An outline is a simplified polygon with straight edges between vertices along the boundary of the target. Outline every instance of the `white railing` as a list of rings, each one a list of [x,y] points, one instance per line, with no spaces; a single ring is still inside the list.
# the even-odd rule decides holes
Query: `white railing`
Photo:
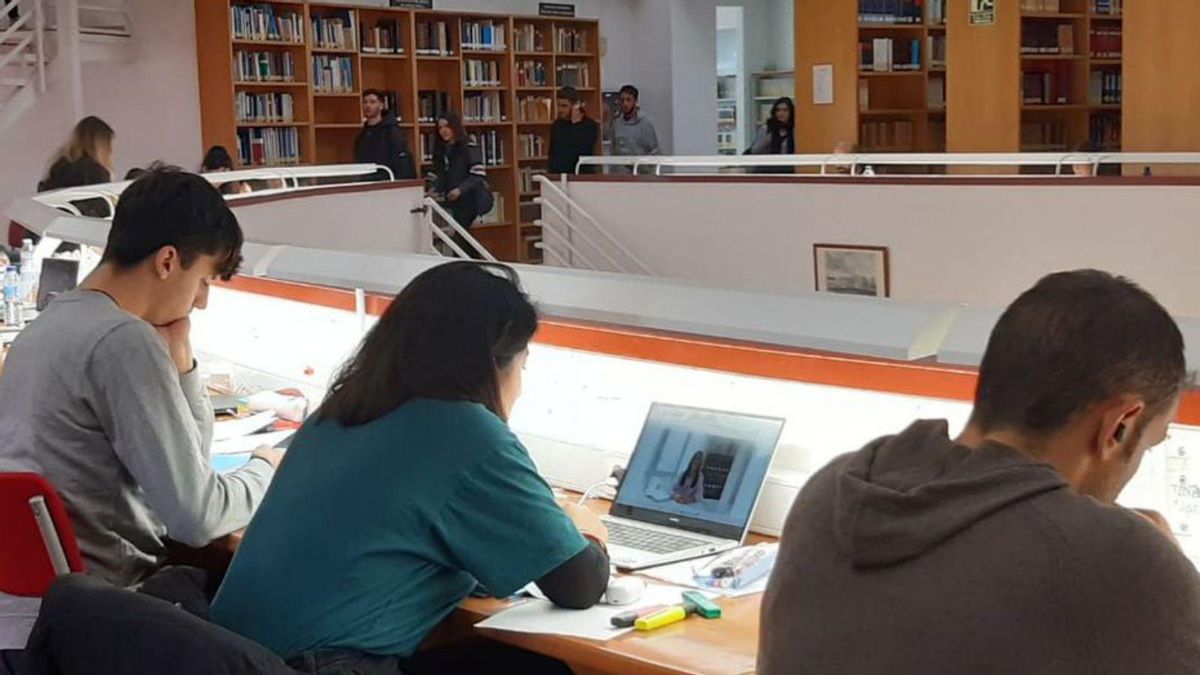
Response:
[[[1052,177],[1072,173],[1074,166],[1089,166],[1092,174],[1101,165],[1196,165],[1200,169],[1200,153],[1103,153],[1064,152],[1060,153],[883,153],[778,155],[696,156],[582,157],[576,167],[621,167],[644,173],[682,175],[765,168],[812,168],[821,175],[864,175],[868,167],[875,171],[881,167],[966,167],[1004,169],[995,173],[970,173],[972,178]],[[1054,169],[1054,174],[1019,174],[1020,167],[1041,167]],[[945,177],[945,173],[903,175],[934,179]]]
[[[44,28],[45,24],[42,0],[0,0],[0,17],[7,17],[14,8],[20,12],[17,19],[0,33],[0,46],[4,51],[0,55],[0,73],[10,66],[17,65],[27,66],[30,59],[34,61],[33,65],[38,91],[44,93],[46,89]],[[11,86],[28,84],[7,79],[2,82]]]
[[[434,238],[448,248],[455,255],[447,256],[434,246],[431,252],[439,256],[466,259],[476,258],[491,262],[497,262],[496,258],[462,226],[434,198],[426,197],[423,202],[425,207],[422,221]],[[455,234],[479,255],[473,256],[463,249],[454,239]],[[435,216],[441,217],[443,224],[436,222]],[[454,233],[454,235],[448,234],[446,230]]]
[[[592,216],[548,176],[538,175],[533,178],[540,184],[540,196],[533,201],[542,208],[542,217],[533,223],[542,227],[543,243],[542,250],[560,266],[654,276],[649,267],[636,255],[614,237]],[[585,248],[601,258],[607,266],[598,265],[595,260],[584,252]]]

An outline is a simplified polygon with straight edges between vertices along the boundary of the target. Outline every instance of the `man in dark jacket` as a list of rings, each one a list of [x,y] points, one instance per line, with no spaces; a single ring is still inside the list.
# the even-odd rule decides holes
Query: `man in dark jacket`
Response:
[[[394,113],[386,109],[384,93],[376,89],[368,89],[363,92],[362,102],[365,121],[363,129],[355,139],[354,153],[355,163],[373,163],[390,167],[396,180],[411,179],[417,178],[414,160]]]
[[[600,130],[599,123],[588,117],[578,91],[571,87],[563,87],[558,94],[558,118],[551,126],[548,156],[548,172],[558,174],[564,173],[571,174],[575,173],[579,157],[597,155]]]
[[[758,672],[767,675],[920,673],[924,675],[1077,675],[1106,673],[1171,675],[1200,674],[1200,575],[1178,547],[1162,516],[1116,506],[1115,499],[1137,469],[1146,450],[1164,440],[1185,380],[1184,344],[1177,325],[1153,297],[1127,280],[1091,270],[1047,276],[1010,306],[993,330],[980,370],[974,412],[963,435],[952,441],[945,421],[924,421],[833,461],[814,476],[799,494],[785,525],[777,565],[763,601]]]

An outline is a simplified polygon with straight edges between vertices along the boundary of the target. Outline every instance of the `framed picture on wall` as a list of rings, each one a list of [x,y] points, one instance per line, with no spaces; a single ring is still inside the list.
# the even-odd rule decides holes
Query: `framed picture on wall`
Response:
[[[889,251],[887,247],[833,244],[813,244],[814,255],[815,291],[872,297],[890,297],[890,270]]]

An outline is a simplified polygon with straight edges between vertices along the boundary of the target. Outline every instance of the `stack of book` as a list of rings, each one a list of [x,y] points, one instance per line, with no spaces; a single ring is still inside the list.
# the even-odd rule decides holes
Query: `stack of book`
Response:
[[[470,123],[499,123],[507,119],[502,106],[500,92],[472,92],[464,95],[463,120]]]
[[[420,90],[418,94],[418,120],[422,123],[434,123],[450,109],[448,91]]]
[[[235,82],[290,82],[295,80],[295,63],[291,52],[253,52],[237,51],[234,55],[234,72]]]
[[[244,40],[275,41],[296,44],[304,44],[303,20],[301,14],[293,11],[277,12],[273,6],[265,4],[248,5],[233,5],[231,15],[231,28],[234,39]]]
[[[1069,150],[1066,122],[1060,121],[1051,121],[1027,122],[1021,124],[1021,142],[1022,148],[1031,148],[1035,150]]]
[[[920,40],[916,39],[906,40],[895,40],[891,38],[876,38],[860,41],[860,69],[864,72],[921,71],[921,57]]]
[[[506,51],[507,47],[506,42],[506,27],[491,20],[462,20],[462,48],[468,50]]]
[[[524,96],[517,103],[517,110],[518,120],[522,122],[553,122],[553,113],[554,101],[548,97],[534,96]]]
[[[518,87],[540,87],[549,86],[545,65],[539,61],[527,60],[516,63],[516,78]]]
[[[1023,73],[1023,103],[1028,104],[1047,105],[1068,103],[1068,93],[1071,88],[1071,75],[1068,69],[1059,69],[1055,71],[1027,71]]]
[[[361,52],[371,54],[404,54],[403,39],[399,21],[395,19],[380,19],[372,29],[362,25],[361,44]]]
[[[532,24],[526,24],[515,27],[514,44],[516,51],[521,52],[541,52],[546,50],[543,32],[540,28]]]
[[[454,54],[450,41],[447,23],[443,20],[426,20],[417,23],[416,32],[416,50],[417,55],[441,56],[449,56]]]
[[[314,47],[320,49],[343,50],[356,50],[356,38],[357,32],[355,13],[349,10],[340,10],[327,15],[312,17],[312,24]]]
[[[557,67],[557,83],[559,87],[568,86],[580,89],[586,89],[592,87],[590,76],[590,70],[586,62],[570,62],[568,63],[560,63]]]
[[[946,35],[930,35],[927,39],[927,48],[930,68],[945,68],[947,56],[947,40]]]
[[[932,26],[938,26],[945,25],[946,21],[946,0],[926,0],[926,23]]]
[[[1092,0],[1091,5],[1091,11],[1096,14],[1113,15],[1120,16],[1123,10],[1122,6],[1123,0]]]
[[[523,133],[518,135],[518,144],[521,159],[538,159],[546,156],[546,151],[545,140],[541,135],[534,133]]]
[[[501,135],[498,130],[488,130],[479,132],[471,132],[468,139],[479,147],[483,163],[487,166],[501,166],[505,164],[505,155]]]
[[[1092,114],[1091,119],[1089,139],[1104,149],[1119,149],[1121,144],[1121,116],[1117,114]]]
[[[489,61],[478,59],[467,59],[463,61],[464,85],[468,87],[501,87],[500,63],[496,61]]]
[[[1103,59],[1121,59],[1123,54],[1123,36],[1121,27],[1117,25],[1100,28],[1092,27],[1090,38],[1090,50],[1092,58]]]
[[[355,86],[352,59],[347,56],[340,57],[325,55],[314,55],[312,59],[312,81],[314,93],[355,93]]]
[[[286,128],[244,128],[237,131],[237,152],[242,166],[260,166],[298,164],[300,160],[299,130],[293,126]]]
[[[1069,23],[1062,23],[1030,22],[1023,26],[1021,53],[1026,54],[1075,54],[1075,41],[1074,26]]]
[[[922,0],[859,0],[859,22],[877,24],[918,24],[923,22],[923,13]]]
[[[1061,9],[1060,0],[1021,0],[1021,11],[1029,13],[1061,13]]]
[[[556,35],[556,50],[560,53],[583,53],[587,51],[587,44],[585,31],[581,29],[558,27]]]
[[[860,142],[865,153],[873,150],[894,151],[898,150],[905,151],[912,149],[914,124],[908,120],[895,120],[891,121],[867,121],[860,123]]]
[[[1097,70],[1091,72],[1090,87],[1090,100],[1094,103],[1108,105],[1122,103],[1122,72],[1114,70]]]
[[[236,119],[239,123],[246,122],[273,123],[290,122],[294,121],[294,104],[293,95],[286,93],[263,93],[259,94],[240,91],[235,94]]]
[[[503,194],[499,192],[493,191],[494,206],[488,213],[483,215],[480,221],[483,224],[502,224],[505,220],[505,202]]]

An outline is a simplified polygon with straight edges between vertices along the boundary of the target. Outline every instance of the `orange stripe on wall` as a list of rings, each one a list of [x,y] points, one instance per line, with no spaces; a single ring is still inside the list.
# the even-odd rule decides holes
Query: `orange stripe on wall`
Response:
[[[834,354],[720,338],[715,338],[546,317],[535,339],[536,343],[589,352],[751,376],[957,401],[973,400],[976,377],[974,370],[937,365],[882,360]],[[240,276],[219,285],[235,290],[348,311],[355,310],[354,293],[346,290]],[[1177,422],[1200,427],[1200,390],[1189,390],[1182,401]],[[390,296],[367,294],[367,313],[380,316],[390,303]]]

